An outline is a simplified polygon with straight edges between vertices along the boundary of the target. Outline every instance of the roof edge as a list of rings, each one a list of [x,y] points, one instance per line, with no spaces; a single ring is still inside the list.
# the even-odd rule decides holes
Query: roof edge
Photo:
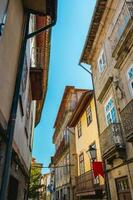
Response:
[[[83,63],[90,64],[87,60],[87,58],[85,58],[85,52],[87,48],[88,53],[91,53],[91,49],[93,46],[94,42],[96,38],[97,32],[99,28],[101,19],[102,19],[108,0],[97,0],[95,8],[93,14],[92,19],[90,25],[89,31],[88,31],[84,45],[80,58],[79,63]],[[102,12],[98,11],[101,9],[99,7],[101,6],[103,10],[102,11]],[[93,30],[95,26],[96,30],[95,31]],[[91,38],[93,39],[89,40],[91,36],[93,37]],[[99,12],[99,14],[97,13]],[[99,16],[96,16],[97,15]],[[96,35],[93,35],[94,34]]]
[[[92,90],[90,90],[88,91],[82,95],[74,111],[73,112],[73,113],[68,123],[68,125],[70,128],[75,126],[80,117],[86,109],[86,108],[88,105],[90,101],[94,94],[94,91]]]

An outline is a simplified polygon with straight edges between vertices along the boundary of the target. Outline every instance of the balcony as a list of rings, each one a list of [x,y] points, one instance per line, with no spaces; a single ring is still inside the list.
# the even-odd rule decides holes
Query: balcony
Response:
[[[32,96],[32,100],[41,100],[43,95],[43,83],[42,85],[43,79],[43,69],[39,68],[30,68],[30,76],[31,86]]]
[[[53,159],[54,165],[66,150],[69,146],[69,141],[66,140],[64,136],[54,156]]]
[[[32,48],[31,57],[31,61],[30,65],[31,63],[30,74],[31,88],[32,96],[32,100],[41,100],[43,97],[43,79],[44,73],[43,75],[44,70],[43,69],[45,60],[44,56],[44,52],[42,48]]]
[[[133,142],[133,98],[121,112],[121,118],[124,130],[125,136],[126,136],[126,140],[129,142]]]
[[[125,151],[124,144],[122,136],[122,131],[121,124],[119,123],[113,123],[111,124],[104,130],[100,136],[101,152],[104,159],[106,158],[108,161],[109,162],[113,160],[111,159],[118,157],[116,158],[120,157],[118,158],[124,158],[122,157],[126,155],[122,153],[124,152],[122,151]]]
[[[76,194],[77,196],[81,196],[85,194],[85,195],[90,196],[92,196],[96,198],[97,194],[100,198],[100,195],[102,195],[103,187],[98,184],[94,184],[94,179],[93,175],[92,170],[89,171],[77,177],[76,178]]]

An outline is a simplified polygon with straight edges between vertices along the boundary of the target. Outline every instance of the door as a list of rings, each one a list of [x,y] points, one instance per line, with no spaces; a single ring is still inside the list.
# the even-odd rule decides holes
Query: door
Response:
[[[8,189],[8,198],[6,199],[11,200],[17,200],[18,192],[18,180],[12,176],[10,176],[9,184]]]
[[[121,200],[132,200],[131,194],[128,181],[128,177],[126,176],[116,179],[116,184],[118,199]]]

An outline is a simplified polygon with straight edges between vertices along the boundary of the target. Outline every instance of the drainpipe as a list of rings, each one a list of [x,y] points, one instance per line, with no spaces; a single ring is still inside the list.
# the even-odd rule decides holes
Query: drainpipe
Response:
[[[92,85],[92,86],[94,93],[94,101],[96,113],[96,118],[97,122],[98,132],[99,138],[100,136],[100,126],[98,116],[98,112],[96,100],[95,87],[94,82],[93,73],[90,71],[80,63],[79,62],[79,66],[83,69],[88,73],[91,75]],[[107,200],[111,200],[111,197],[109,185],[109,180],[107,172],[105,160],[103,158],[102,161],[103,159],[103,164],[105,176],[105,187],[107,198]]]
[[[22,43],[18,65],[18,69],[16,79],[15,87],[14,92],[11,109],[9,120],[7,128],[7,138],[6,151],[4,164],[4,168],[2,177],[2,181],[0,193],[0,200],[6,200],[8,192],[7,192],[10,174],[10,170],[12,155],[13,147],[12,149],[14,133],[16,119],[18,102],[19,102],[19,93],[21,84],[24,61],[24,60],[26,49],[27,40],[32,37],[50,28],[54,25],[55,25],[57,19],[56,14],[58,13],[55,13],[55,17],[52,22],[52,23],[30,34],[28,34],[29,29],[30,13],[28,10],[25,13],[25,21],[23,34]],[[57,8],[57,2],[56,3],[55,12]]]

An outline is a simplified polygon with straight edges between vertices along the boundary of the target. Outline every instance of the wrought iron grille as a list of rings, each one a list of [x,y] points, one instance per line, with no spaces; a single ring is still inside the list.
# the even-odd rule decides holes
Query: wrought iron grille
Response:
[[[125,135],[127,136],[125,137],[129,137],[129,136],[133,138],[133,98],[121,112],[121,118],[124,130]]]
[[[102,154],[103,155],[110,151],[113,148],[118,148],[116,149],[123,148],[124,145],[122,135],[122,131],[121,124],[119,123],[111,123],[102,133],[100,136],[100,142],[101,146]]]
[[[77,177],[76,178],[76,190],[77,194],[78,192],[89,191],[94,191],[95,189],[94,190],[93,175],[92,170],[89,171]]]

